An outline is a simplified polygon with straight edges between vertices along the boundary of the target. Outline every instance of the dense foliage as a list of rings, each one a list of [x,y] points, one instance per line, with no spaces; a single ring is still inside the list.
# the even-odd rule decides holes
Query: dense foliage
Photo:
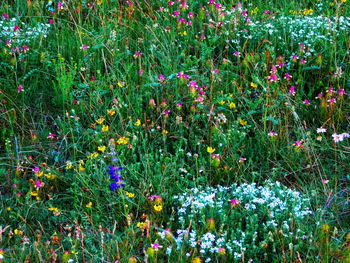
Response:
[[[0,3],[0,262],[341,262],[350,262],[350,134],[350,8],[347,0],[293,1],[169,0],[150,1],[118,0],[13,1],[5,0]]]

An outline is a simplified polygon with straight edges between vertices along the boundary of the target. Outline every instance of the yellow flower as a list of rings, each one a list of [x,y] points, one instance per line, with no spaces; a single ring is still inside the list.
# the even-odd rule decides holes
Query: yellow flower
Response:
[[[41,177],[44,173],[45,172],[41,171],[37,173],[36,172],[36,177]]]
[[[222,99],[219,103],[220,105],[224,105],[225,103],[224,99],[223,101]]]
[[[257,8],[259,7],[255,7],[251,12],[251,14],[255,14],[256,15],[259,9]]]
[[[141,122],[138,118],[137,121],[133,124],[136,126],[140,126],[141,124]]]
[[[168,134],[168,131],[167,130],[163,130],[162,133],[164,135]]]
[[[102,132],[108,132],[109,128],[109,126],[107,125],[103,125],[102,128]]]
[[[38,196],[38,191],[31,191],[30,194],[32,196],[36,196],[34,197]]]
[[[127,192],[125,193],[129,198],[133,198],[135,195],[136,194],[132,193]]]
[[[250,84],[251,87],[256,88],[258,87],[258,85],[252,82]]]
[[[123,87],[123,83],[121,81],[117,81],[119,82],[117,83],[120,88]]]
[[[91,203],[93,202],[89,202],[86,206],[87,208],[91,208],[93,204]]]
[[[83,165],[85,164],[83,160],[80,160],[79,163],[79,171],[84,171],[85,169],[85,167]]]
[[[59,210],[59,209],[54,207],[50,207],[49,209],[48,207],[48,210],[54,212],[58,212]]]
[[[99,124],[101,124],[106,120],[104,118],[100,118],[97,120],[95,121]]]
[[[23,231],[21,230],[15,229],[14,232],[14,234],[19,235],[23,235]]]
[[[108,111],[107,109],[107,113],[110,117],[111,116],[115,115],[115,110],[111,109],[109,109]]]
[[[98,149],[98,151],[104,152],[106,150],[106,146],[99,146]]]
[[[8,207],[7,210],[10,211],[13,209],[10,207]]]
[[[100,5],[104,2],[101,0],[97,0],[96,4],[97,2],[97,5]]]
[[[67,161],[66,164],[66,168],[64,169],[68,170],[72,168],[72,164],[71,161]]]
[[[184,31],[183,34],[185,37],[187,35],[187,31]]]
[[[138,222],[136,226],[139,228],[144,228],[146,225],[146,223],[144,222]]]
[[[239,118],[239,123],[243,126],[247,125],[247,121],[246,121],[243,119]]]
[[[192,263],[202,263],[202,262],[201,258],[197,257],[196,257],[192,259],[191,262]]]
[[[55,179],[56,177],[57,176],[50,173],[47,174],[44,174],[45,177],[49,179]]]
[[[96,152],[92,153],[86,157],[89,158],[87,159],[97,158],[99,154]]]
[[[236,104],[232,102],[227,106],[231,109],[236,108]]]
[[[123,136],[124,137],[120,137],[117,142],[119,145],[121,144],[125,144],[123,145],[128,144],[129,139],[128,138]]]
[[[207,147],[207,152],[211,154],[215,152],[216,149],[211,147]]]
[[[157,204],[153,206],[154,210],[157,212],[163,211],[161,210],[163,209],[162,205]]]

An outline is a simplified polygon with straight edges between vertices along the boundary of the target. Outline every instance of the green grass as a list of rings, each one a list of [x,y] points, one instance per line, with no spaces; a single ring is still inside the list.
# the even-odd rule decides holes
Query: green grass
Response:
[[[170,4],[166,1],[68,1],[58,11],[58,1],[33,1],[1,1],[0,6],[0,253],[0,262],[88,262],[204,262],[209,257],[214,262],[249,262],[249,258],[239,259],[227,247],[219,253],[206,254],[185,241],[176,249],[177,229],[196,230],[198,235],[209,233],[219,236],[227,232],[233,236],[236,229],[251,234],[255,226],[259,234],[248,255],[256,262],[346,262],[350,261],[349,230],[350,139],[346,135],[349,131],[350,58],[349,53],[349,4],[345,1],[243,1],[241,10],[237,3],[229,0],[219,2],[221,9],[207,1],[187,1],[187,7],[181,8],[181,1]],[[282,235],[282,225],[271,229],[263,224],[271,214],[263,208],[249,216],[243,198],[237,208],[225,204],[223,213],[216,213],[220,205],[188,220],[184,226],[179,223],[179,203],[174,196],[185,194],[197,187],[201,192],[210,187],[250,184],[264,185],[266,181],[277,182],[302,194],[313,214],[299,222],[291,208],[286,209],[279,218],[287,218],[292,230],[290,238]],[[111,192],[108,169],[110,165],[121,166],[124,186]],[[167,238],[162,239],[158,232],[168,228]],[[308,235],[306,239],[298,235],[298,226]],[[335,142],[335,135],[343,134],[343,140]],[[327,129],[325,133],[316,133],[320,127]],[[207,223],[214,219],[215,229]],[[160,196],[152,201],[149,197],[153,195]],[[278,81],[271,81],[274,74]],[[235,198],[227,195],[227,201]]]

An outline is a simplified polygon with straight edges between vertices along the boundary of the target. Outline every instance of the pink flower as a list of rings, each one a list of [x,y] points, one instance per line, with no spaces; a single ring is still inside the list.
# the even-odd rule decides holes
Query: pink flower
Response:
[[[88,45],[84,44],[79,48],[82,50],[86,50],[90,48]]]
[[[277,136],[278,134],[276,132],[272,131],[268,133],[268,136],[273,137]]]
[[[148,197],[148,200],[155,200],[156,199],[161,200],[162,199],[161,196],[153,195],[152,195]]]
[[[295,62],[300,58],[296,55],[292,55],[292,61]]]
[[[40,171],[40,167],[36,166],[31,170],[35,173],[38,173]]]
[[[183,72],[178,72],[177,75],[178,78],[187,79],[190,77],[186,74],[181,73]]]
[[[159,76],[158,74],[158,81],[163,82],[167,79],[166,78],[164,75],[160,74]]]
[[[235,208],[239,206],[240,202],[238,200],[232,199],[227,201],[231,204],[231,208]]]
[[[343,96],[345,94],[345,90],[343,89],[339,89],[338,94],[340,95],[338,96]]]
[[[40,188],[44,186],[45,185],[44,182],[43,182],[39,180],[38,179],[35,183],[35,187],[38,188]]]
[[[16,25],[16,26],[13,27],[13,31],[19,31],[20,27]]]
[[[295,94],[295,87],[293,86],[291,86],[289,90],[289,95],[294,96]]]
[[[179,17],[180,16],[180,12],[176,10],[175,10],[172,15],[174,17]]]
[[[288,80],[290,80],[292,77],[293,76],[288,73],[285,73],[285,77],[284,78]]]
[[[23,86],[21,85],[20,84],[17,88],[18,93],[24,92],[23,91]]]
[[[157,243],[153,243],[155,244],[151,244],[151,247],[157,251],[158,251],[159,248],[162,248],[162,246],[161,246]]]
[[[277,82],[279,80],[277,75],[273,74],[272,73],[269,77],[268,75],[268,80],[271,82]]]
[[[9,17],[10,16],[6,13],[3,13],[3,17],[4,19],[8,19]]]
[[[46,137],[49,139],[55,139],[55,134],[51,133],[48,133],[50,134]]]
[[[330,98],[328,101],[330,105],[332,105],[336,104],[336,99],[334,98]]]
[[[242,163],[246,161],[246,158],[240,157],[239,159],[239,163]]]
[[[134,53],[134,58],[140,57],[144,54],[142,52],[138,51]]]
[[[326,184],[330,181],[329,180],[325,179],[322,179],[322,183]]]
[[[293,146],[297,146],[295,147],[299,149],[301,148],[305,148],[304,147],[302,143],[302,141],[299,140],[297,141],[293,144]]]
[[[204,100],[204,98],[200,96],[199,97],[198,96],[196,100],[198,103],[202,103]]]
[[[306,99],[302,102],[306,105],[310,105],[310,103],[308,99]]]
[[[350,137],[349,133],[344,133],[340,134],[334,133],[333,135],[332,133],[333,140],[335,143],[340,142],[344,140],[344,138],[348,138]]]

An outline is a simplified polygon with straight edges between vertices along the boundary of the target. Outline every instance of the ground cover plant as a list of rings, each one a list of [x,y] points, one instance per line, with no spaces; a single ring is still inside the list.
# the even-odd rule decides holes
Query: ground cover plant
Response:
[[[346,0],[294,1],[171,0],[147,1],[118,0],[14,1],[2,0],[0,7],[0,262],[241,262],[350,262],[350,68],[350,6]]]

